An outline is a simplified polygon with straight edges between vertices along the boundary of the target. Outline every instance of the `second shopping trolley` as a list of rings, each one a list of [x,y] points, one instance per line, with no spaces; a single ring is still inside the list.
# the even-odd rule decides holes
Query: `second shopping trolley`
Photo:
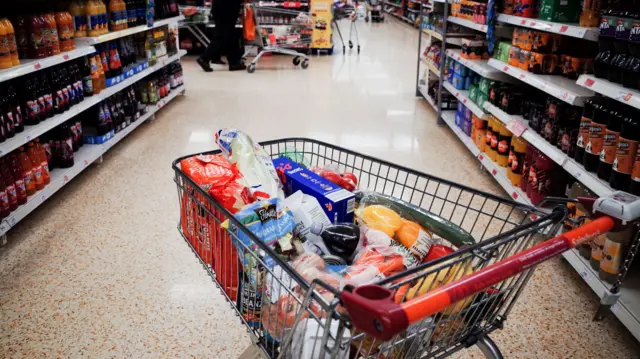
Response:
[[[253,60],[247,69],[249,73],[253,73],[260,59],[267,53],[288,55],[293,56],[293,65],[300,65],[303,69],[307,69],[309,65],[309,57],[305,54],[308,50],[312,41],[313,23],[310,16],[308,3],[291,2],[257,1],[249,5],[255,20],[257,34],[256,41],[261,50]],[[319,24],[315,26],[323,26]]]

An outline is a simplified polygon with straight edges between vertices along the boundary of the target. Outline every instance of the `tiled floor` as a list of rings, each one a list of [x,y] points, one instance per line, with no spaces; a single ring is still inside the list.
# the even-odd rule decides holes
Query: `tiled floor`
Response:
[[[503,193],[447,128],[436,126],[434,115],[424,100],[415,98],[415,84],[417,32],[394,20],[381,24],[360,24],[363,53],[313,58],[309,70],[293,69],[289,58],[265,58],[255,73],[201,72],[192,58],[184,61],[187,93],[161,111],[154,122],[141,126],[106,155],[103,164],[90,167],[9,233],[10,244],[0,249],[0,357],[31,358],[41,357],[138,358],[176,357],[235,358],[250,343],[248,335],[176,231],[179,212],[171,162],[179,156],[213,148],[213,132],[228,125],[241,128],[258,140],[297,136],[317,138],[498,194]],[[540,266],[503,330],[492,335],[508,358],[638,358],[638,344],[614,318],[597,324],[591,321],[598,299],[568,265],[557,259]],[[468,350],[456,356],[462,358],[479,357],[478,351]]]

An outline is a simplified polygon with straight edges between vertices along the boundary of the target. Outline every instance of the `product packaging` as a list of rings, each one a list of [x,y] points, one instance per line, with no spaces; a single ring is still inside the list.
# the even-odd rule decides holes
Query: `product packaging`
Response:
[[[312,226],[316,223],[323,225],[330,225],[331,222],[315,197],[305,194],[301,191],[297,191],[284,200],[285,205],[291,210],[296,224],[294,230],[294,235],[300,239],[305,250],[323,256],[330,253],[328,249],[325,245],[321,237],[311,232]]]
[[[304,193],[316,198],[332,223],[348,223],[353,222],[354,212],[355,198],[353,194],[330,181],[320,176],[285,157],[281,157],[272,161],[285,186],[285,192],[290,195],[300,190]]]

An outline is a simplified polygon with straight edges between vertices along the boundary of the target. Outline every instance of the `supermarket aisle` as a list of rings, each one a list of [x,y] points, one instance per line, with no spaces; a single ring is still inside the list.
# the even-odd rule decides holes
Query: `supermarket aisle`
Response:
[[[184,357],[235,358],[250,343],[247,334],[177,233],[178,205],[170,164],[176,157],[213,148],[213,131],[229,125],[244,129],[258,140],[295,136],[313,137],[496,193],[502,193],[447,128],[439,127],[425,101],[414,98],[417,32],[398,22],[389,20],[386,24],[360,24],[363,54],[313,58],[309,71],[293,69],[288,58],[265,59],[255,74],[220,72],[203,74],[192,59],[185,61],[187,96],[166,107],[152,124],[143,125],[108,153],[102,165],[91,167],[10,232],[10,245],[0,249],[0,357]],[[599,323],[590,322],[597,300],[575,272],[558,259],[540,266],[505,328],[494,336],[507,358],[598,358],[603,357],[636,358],[639,346],[614,319]],[[478,357],[478,351],[463,351],[458,357]]]

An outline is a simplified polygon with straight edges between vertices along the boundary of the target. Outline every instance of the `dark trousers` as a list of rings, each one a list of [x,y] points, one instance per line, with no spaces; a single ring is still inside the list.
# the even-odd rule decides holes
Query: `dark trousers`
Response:
[[[242,0],[213,0],[213,6],[215,29],[215,36],[202,57],[208,62],[225,54],[230,65],[240,63],[243,52],[239,44],[240,39],[239,34],[235,27],[238,19],[242,3]]]

